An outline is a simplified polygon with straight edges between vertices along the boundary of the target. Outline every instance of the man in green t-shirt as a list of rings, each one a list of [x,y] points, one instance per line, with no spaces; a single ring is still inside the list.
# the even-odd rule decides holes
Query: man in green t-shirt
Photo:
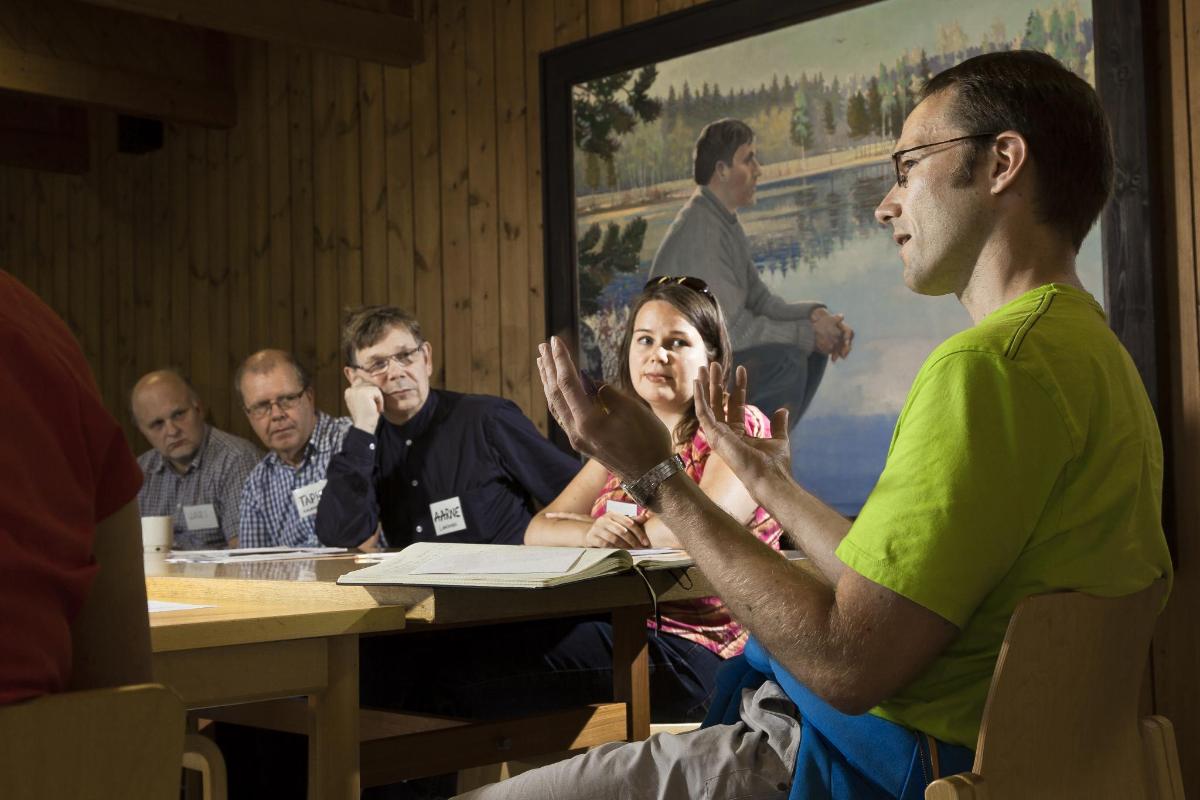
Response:
[[[772,440],[752,440],[724,423],[723,379],[716,366],[701,376],[696,410],[715,450],[801,545],[821,578],[777,558],[672,467],[668,434],[642,407],[610,389],[588,398],[560,341],[543,346],[539,365],[551,410],[580,450],[601,460],[674,530],[738,620],[754,634],[744,658],[726,665],[713,726],[683,737],[608,747],[481,791],[471,797],[620,798],[633,785],[637,797],[921,797],[935,762],[947,773],[969,768],[991,674],[1011,611],[1027,595],[1064,588],[1111,596],[1131,594],[1172,571],[1160,523],[1162,448],[1153,413],[1135,367],[1076,276],[1075,254],[1110,193],[1114,162],[1108,125],[1093,89],[1046,54],[1017,51],[981,55],[941,73],[926,84],[893,152],[897,181],[875,212],[898,244],[907,286],[924,295],[956,294],[976,325],[939,346],[920,370],[899,419],[882,477],[853,524],[792,482],[787,461],[786,411],[775,414]],[[739,419],[747,378],[740,370],[730,397],[728,418]]]

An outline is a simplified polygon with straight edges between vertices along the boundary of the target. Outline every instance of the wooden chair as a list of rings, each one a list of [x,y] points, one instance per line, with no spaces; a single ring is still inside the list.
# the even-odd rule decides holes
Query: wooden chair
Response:
[[[1183,800],[1182,783],[1172,727],[1164,717],[1152,716],[1139,721],[1139,697],[1154,624],[1167,584],[1161,579],[1142,591],[1122,598],[1100,598],[1071,591],[1027,597],[1014,611],[998,658],[984,712],[972,771],[935,781],[926,788],[925,800],[1037,800],[1041,798],[1087,798],[1091,800]]]
[[[31,701],[0,707],[0,796],[8,800],[43,800],[47,798],[71,798],[75,800],[106,800],[110,798],[178,798],[185,731],[184,709],[178,697],[164,686],[149,684],[49,695]]]

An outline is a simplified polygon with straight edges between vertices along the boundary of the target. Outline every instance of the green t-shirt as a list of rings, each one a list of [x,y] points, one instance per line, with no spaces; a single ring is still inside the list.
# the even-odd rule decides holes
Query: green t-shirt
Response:
[[[938,614],[959,628],[960,634],[919,677],[870,713],[974,749],[992,673],[1010,616],[1019,600],[1032,594],[1068,588],[1102,596],[1119,596],[1137,591],[1172,570],[1160,518],[1163,457],[1159,430],[1139,375],[1090,294],[1053,283],[1024,294],[936,348],[918,373],[898,421],[883,474],[836,554],[849,568]]]

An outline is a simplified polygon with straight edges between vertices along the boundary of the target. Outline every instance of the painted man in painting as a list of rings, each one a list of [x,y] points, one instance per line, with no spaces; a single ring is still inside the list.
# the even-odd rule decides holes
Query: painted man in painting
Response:
[[[1071,588],[1106,597],[1131,594],[1173,573],[1160,521],[1163,453],[1155,418],[1137,370],[1076,274],[1076,253],[1111,191],[1114,159],[1108,126],[1094,89],[1049,56],[1031,51],[1004,51],[971,58],[929,80],[893,151],[897,182],[874,212],[899,247],[905,284],[921,295],[955,294],[975,323],[935,348],[912,384],[881,478],[853,524],[790,479],[785,410],[776,414],[774,439],[748,439],[725,422],[740,417],[747,377],[741,369],[728,400],[718,365],[702,371],[695,395],[697,413],[712,445],[753,495],[796,539],[820,577],[780,559],[671,466],[669,435],[643,406],[610,389],[588,397],[561,341],[542,346],[539,367],[551,409],[577,447],[621,476],[677,535],[734,614],[754,635],[743,656],[724,665],[707,727],[689,734],[607,746],[467,795],[475,800],[516,797],[593,798],[670,798],[916,798],[932,777],[970,770],[987,693],[1008,620],[1018,602],[1034,593]]]
[[[673,221],[654,258],[649,277],[689,275],[703,279],[722,305],[735,351],[734,362],[745,366],[756,377],[749,403],[768,411],[787,407],[792,426],[796,425],[814,396],[829,358],[835,361],[849,354],[854,333],[839,314],[832,314],[819,302],[790,303],[771,293],[762,280],[752,257],[749,243],[736,212],[754,204],[757,182],[761,172],[752,129],[739,119],[723,119],[708,124],[697,139],[693,160],[693,173],[697,188]]]

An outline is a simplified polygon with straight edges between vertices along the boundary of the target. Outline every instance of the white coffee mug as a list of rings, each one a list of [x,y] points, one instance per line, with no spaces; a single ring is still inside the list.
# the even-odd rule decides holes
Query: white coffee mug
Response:
[[[144,552],[166,552],[171,549],[173,542],[173,518],[169,516],[143,516],[141,520]]]

